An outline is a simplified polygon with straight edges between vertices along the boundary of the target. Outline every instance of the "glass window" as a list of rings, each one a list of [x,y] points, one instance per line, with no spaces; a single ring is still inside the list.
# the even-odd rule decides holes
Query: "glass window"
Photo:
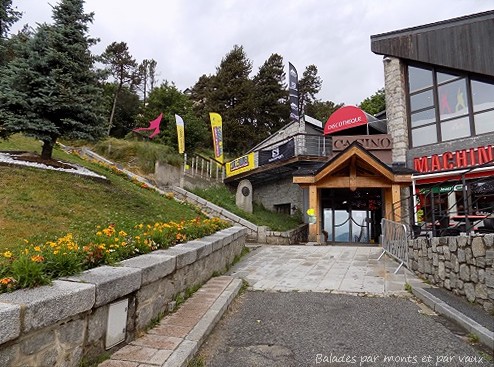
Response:
[[[434,108],[411,114],[411,125],[412,127],[416,127],[431,123],[435,121],[435,108]]]
[[[470,136],[470,127],[469,120],[468,116],[444,122],[441,123],[441,130],[442,140],[445,141],[451,140],[463,137],[467,137]]]
[[[494,111],[487,111],[489,112],[485,112],[474,115],[475,126],[476,134],[481,134],[490,132],[494,132]]]
[[[437,83],[439,84],[458,78],[458,75],[453,75],[453,74],[437,72],[436,75],[437,79]]]
[[[410,93],[414,92],[414,91],[432,86],[432,71],[430,70],[409,66],[408,69],[409,83]]]
[[[428,126],[412,129],[412,137],[413,145],[416,147],[424,145],[432,144],[437,142],[437,139],[436,124]]]
[[[472,80],[471,84],[472,90],[473,106],[474,112],[481,111],[487,109],[494,108],[494,84],[483,83],[483,82]]]
[[[412,111],[416,111],[424,108],[433,106],[433,95],[432,90],[427,90],[429,91],[422,92],[411,96],[410,104],[411,110]]]
[[[468,109],[466,85],[466,79],[461,79],[438,87],[439,106],[440,118],[442,120],[468,114]]]

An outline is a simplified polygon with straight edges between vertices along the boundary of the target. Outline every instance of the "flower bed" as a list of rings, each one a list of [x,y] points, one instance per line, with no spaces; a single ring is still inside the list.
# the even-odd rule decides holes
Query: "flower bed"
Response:
[[[0,254],[0,293],[12,291],[16,289],[32,287],[50,283],[54,279],[64,276],[74,275],[82,271],[102,265],[110,265],[122,260],[147,253],[159,249],[165,249],[180,243],[209,235],[230,226],[228,222],[217,218],[205,219],[199,217],[189,221],[147,224],[139,224],[127,231],[112,224],[104,228],[97,228],[96,232],[82,241],[74,239],[71,233],[43,244],[33,244],[26,241],[26,247],[20,250],[6,251]]]

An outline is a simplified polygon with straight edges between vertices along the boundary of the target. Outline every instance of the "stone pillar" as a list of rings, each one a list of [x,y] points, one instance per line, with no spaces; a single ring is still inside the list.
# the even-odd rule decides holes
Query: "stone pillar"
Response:
[[[236,197],[236,204],[238,207],[246,212],[251,213],[253,212],[252,197],[252,185],[249,180],[241,180],[237,188]]]
[[[388,124],[388,132],[391,136],[393,141],[392,158],[392,163],[406,163],[407,159],[406,154],[409,147],[408,140],[408,136],[406,102],[406,97],[405,92],[406,88],[405,79],[405,68],[399,59],[386,56],[383,60],[384,65],[385,81],[386,112]]]

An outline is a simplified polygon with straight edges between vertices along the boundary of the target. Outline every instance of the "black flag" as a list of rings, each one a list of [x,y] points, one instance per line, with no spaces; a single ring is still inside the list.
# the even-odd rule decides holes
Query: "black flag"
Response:
[[[289,91],[290,113],[290,121],[294,121],[299,122],[299,114],[298,105],[299,101],[298,82],[298,74],[296,68],[289,62]]]

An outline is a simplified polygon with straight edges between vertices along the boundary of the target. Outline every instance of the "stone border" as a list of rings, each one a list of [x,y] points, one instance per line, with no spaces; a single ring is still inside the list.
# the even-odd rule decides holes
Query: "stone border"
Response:
[[[157,251],[123,261],[117,266],[104,266],[88,270],[78,275],[55,280],[52,285],[0,294],[0,366],[7,367],[30,365],[78,366],[83,357],[91,359],[105,352],[105,341],[109,304],[115,301],[128,300],[125,340],[126,344],[143,332],[152,321],[168,308],[168,303],[188,288],[203,284],[216,272],[222,272],[241,252],[245,244],[246,229],[241,227],[231,227],[201,239],[177,245],[170,249]],[[109,350],[116,350],[123,345],[119,345]]]

